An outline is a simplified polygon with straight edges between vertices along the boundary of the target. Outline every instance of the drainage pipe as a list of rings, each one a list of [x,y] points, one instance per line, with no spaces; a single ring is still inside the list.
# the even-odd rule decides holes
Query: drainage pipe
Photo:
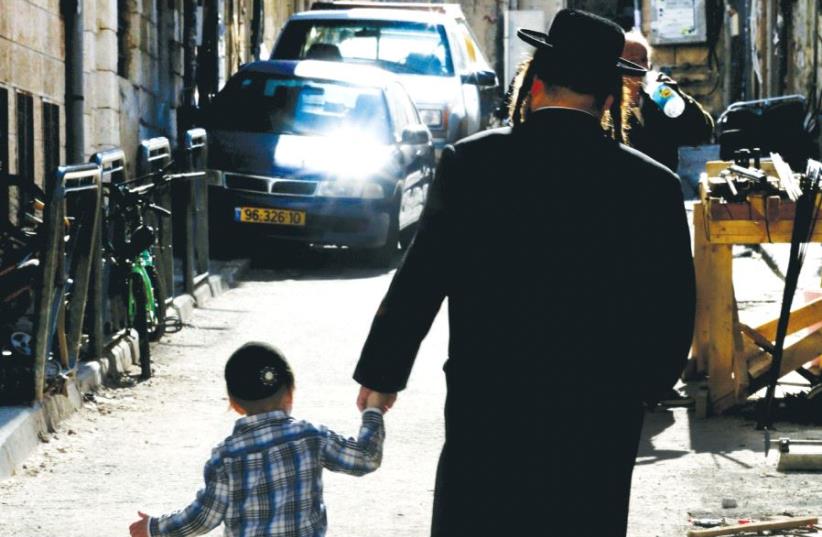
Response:
[[[64,0],[65,45],[66,54],[65,59],[66,139],[66,159],[68,164],[79,164],[85,162],[84,113],[84,94],[83,51],[84,27],[83,0]]]

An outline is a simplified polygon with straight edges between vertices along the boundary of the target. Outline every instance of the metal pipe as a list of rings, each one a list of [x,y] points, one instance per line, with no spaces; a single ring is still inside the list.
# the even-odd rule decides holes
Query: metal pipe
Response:
[[[83,0],[64,0],[65,41],[66,55],[65,67],[66,115],[66,160],[71,164],[78,164],[85,161],[84,114],[84,80],[83,71],[84,27]]]
[[[732,78],[731,74],[733,63],[733,59],[732,42],[733,38],[731,26],[732,18],[731,11],[732,9],[730,5],[727,5],[724,10],[723,33],[724,31],[723,54],[722,60],[723,64],[723,96],[722,109],[726,108],[731,104],[732,98]]]
[[[261,56],[261,45],[263,37],[264,25],[264,5],[262,0],[253,0],[253,10],[252,14],[250,43],[252,56],[255,61],[259,61]]]
[[[634,28],[640,31],[642,30],[642,11],[641,4],[640,0],[634,0]]]
[[[818,58],[819,38],[820,40],[818,19],[819,13],[819,5],[817,1],[813,1],[812,17],[809,19],[812,21],[813,29],[812,33],[813,39],[813,66],[811,82],[811,97],[810,101],[816,103],[817,98],[818,84]]]
[[[766,0],[763,4],[766,11],[765,16],[765,57],[763,69],[765,70],[764,83],[765,88],[764,97],[771,97],[775,95],[774,84],[776,79],[774,65],[774,53],[773,40],[774,22],[773,11],[774,5]]]
[[[196,24],[197,19],[196,10],[197,6],[195,0],[185,0],[183,15],[184,22],[183,31],[184,59],[183,72],[182,111],[178,123],[178,145],[182,145],[186,131],[193,125],[193,116],[196,105],[195,94],[197,57],[196,50],[196,37],[197,33]]]

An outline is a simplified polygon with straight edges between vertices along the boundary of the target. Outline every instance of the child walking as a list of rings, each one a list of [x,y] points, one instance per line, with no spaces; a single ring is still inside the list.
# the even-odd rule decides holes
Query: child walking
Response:
[[[204,534],[223,522],[225,537],[320,537],[325,534],[327,522],[322,493],[322,468],[359,476],[376,470],[381,464],[384,435],[383,412],[388,409],[376,408],[377,398],[370,398],[366,403],[358,438],[347,439],[322,426],[317,427],[291,417],[295,375],[279,350],[263,343],[247,343],[232,354],[225,367],[225,378],[231,406],[246,417],[237,420],[232,434],[214,449],[204,469],[205,486],[189,506],[173,514],[153,518],[139,511],[140,519],[130,526],[131,537],[178,537]]]

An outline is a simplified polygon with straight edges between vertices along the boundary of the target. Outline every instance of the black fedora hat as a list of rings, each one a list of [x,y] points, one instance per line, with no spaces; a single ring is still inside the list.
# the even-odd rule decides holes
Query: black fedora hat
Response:
[[[623,30],[613,22],[585,11],[570,9],[562,9],[555,15],[548,33],[525,29],[518,29],[517,36],[525,42],[546,53],[548,58],[557,58],[566,63],[573,63],[578,69],[595,70],[605,76],[615,73],[632,76],[643,76],[647,70],[641,66],[620,57],[624,46],[625,39]]]

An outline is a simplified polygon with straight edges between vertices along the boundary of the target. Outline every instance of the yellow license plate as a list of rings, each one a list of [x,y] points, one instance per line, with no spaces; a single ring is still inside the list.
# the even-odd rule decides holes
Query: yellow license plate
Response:
[[[305,226],[306,216],[305,212],[301,211],[270,208],[242,207],[237,207],[235,210],[235,221],[247,223],[255,223],[294,226]]]

